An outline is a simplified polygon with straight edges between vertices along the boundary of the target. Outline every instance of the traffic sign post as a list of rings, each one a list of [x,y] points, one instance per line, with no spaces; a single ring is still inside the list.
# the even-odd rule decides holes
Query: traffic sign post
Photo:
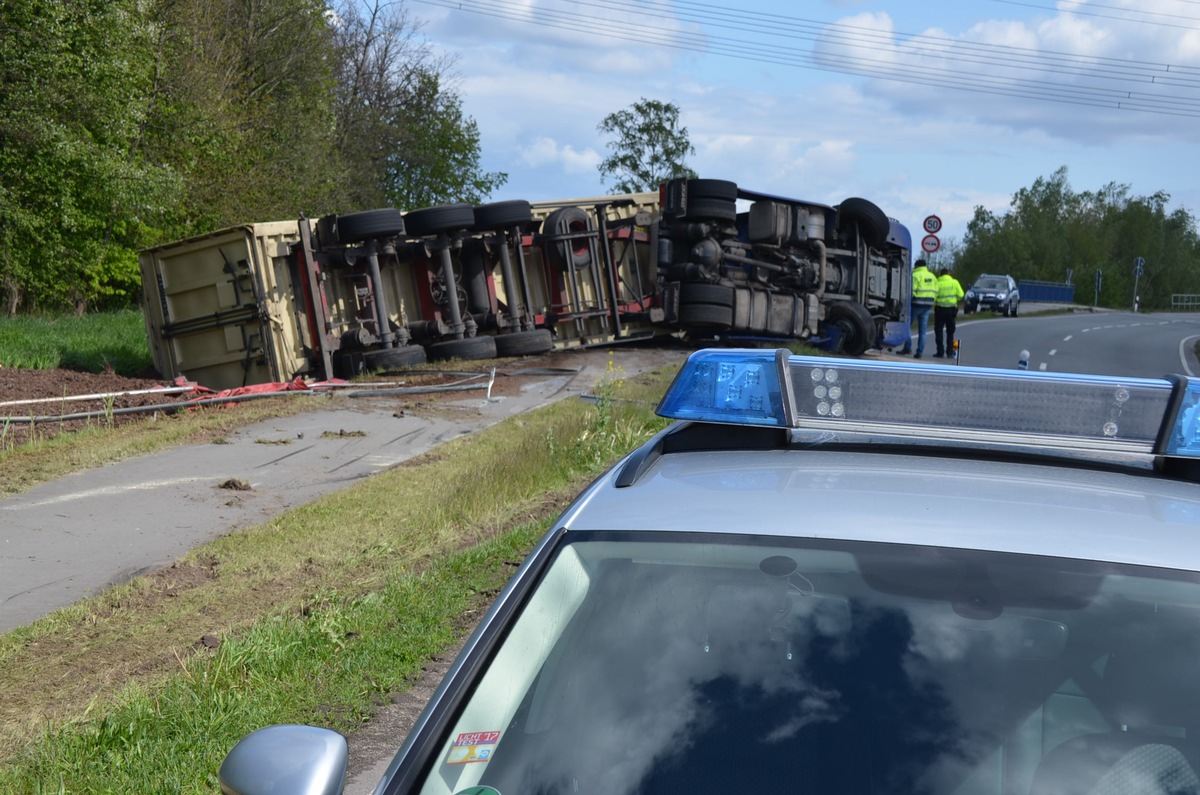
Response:
[[[1093,306],[1098,308],[1098,299],[1102,283],[1102,271],[1098,268],[1095,272],[1095,294]]]
[[[1143,273],[1145,264],[1145,259],[1139,256],[1135,259],[1134,268],[1135,281],[1133,295],[1133,310],[1136,314],[1139,309],[1138,283]]]
[[[922,239],[921,246],[923,251],[927,254],[932,254],[940,249],[940,241],[936,233],[940,231],[942,227],[942,220],[936,215],[931,214],[924,219],[923,224],[923,229],[928,234]]]

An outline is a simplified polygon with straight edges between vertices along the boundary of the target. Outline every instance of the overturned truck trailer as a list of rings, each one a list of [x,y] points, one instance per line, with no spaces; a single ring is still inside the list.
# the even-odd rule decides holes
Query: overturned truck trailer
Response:
[[[875,345],[897,345],[907,336],[910,240],[906,229],[865,199],[847,199],[838,208],[745,191],[728,181],[695,179],[666,182],[659,192],[533,203],[516,201],[423,208],[404,213],[389,208],[311,219],[243,225],[151,248],[141,252],[146,327],[155,364],[165,377],[183,376],[220,389],[273,381],[344,378],[441,359],[487,359],[638,340],[668,335],[723,339],[802,340],[855,355]]]

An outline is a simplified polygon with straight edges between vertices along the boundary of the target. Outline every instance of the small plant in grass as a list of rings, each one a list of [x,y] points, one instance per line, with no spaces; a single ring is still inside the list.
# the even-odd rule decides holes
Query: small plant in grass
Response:
[[[112,394],[106,394],[102,400],[102,410],[105,426],[110,428],[114,426],[114,421],[115,413],[114,413],[116,397]]]
[[[638,401],[632,400],[625,395],[627,378],[623,369],[610,358],[605,371],[596,382],[593,389],[596,410],[591,416],[588,424],[580,434],[577,447],[582,457],[581,463],[588,468],[596,468],[633,449],[661,426],[661,422],[654,420],[647,421],[643,406],[639,411]]]

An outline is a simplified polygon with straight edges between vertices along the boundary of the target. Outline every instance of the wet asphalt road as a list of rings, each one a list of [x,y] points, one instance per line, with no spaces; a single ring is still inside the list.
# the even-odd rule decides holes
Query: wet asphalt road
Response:
[[[589,393],[611,357],[629,376],[669,361],[682,361],[686,352],[617,347],[612,350],[579,350],[555,356],[555,368],[524,379],[520,393],[489,397],[485,389],[462,393],[445,408],[427,416],[396,412],[399,399],[304,396],[278,398],[319,401],[321,409],[242,428],[218,444],[189,445],[75,474],[0,501],[0,632],[7,632],[135,576],[170,564],[189,550],[233,530],[254,525],[421,454],[443,442],[560,399]],[[249,484],[249,491],[221,487],[231,481]]]

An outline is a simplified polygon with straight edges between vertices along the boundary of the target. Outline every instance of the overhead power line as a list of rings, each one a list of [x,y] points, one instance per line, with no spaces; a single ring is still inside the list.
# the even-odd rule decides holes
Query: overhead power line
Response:
[[[1200,116],[1200,67],[1085,55],[958,40],[944,36],[883,31],[871,28],[741,9],[732,16],[726,8],[699,2],[651,0],[560,0],[539,4],[534,11],[499,0],[417,0],[430,5],[545,28],[570,31],[615,40],[793,68],[826,71],[971,92],[1094,107],[1188,117]],[[811,42],[815,48],[799,48],[796,42]]]

